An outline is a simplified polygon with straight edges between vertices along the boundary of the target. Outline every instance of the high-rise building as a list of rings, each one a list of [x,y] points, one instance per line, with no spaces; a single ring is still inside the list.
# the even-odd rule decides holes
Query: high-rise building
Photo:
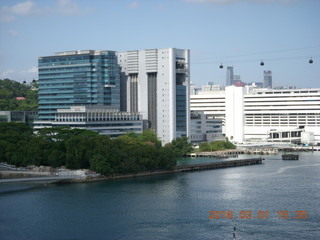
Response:
[[[84,50],[80,51],[69,51],[56,53],[52,56],[41,57],[38,59],[39,71],[39,121],[54,120],[58,109],[66,109],[72,106],[104,106],[111,109],[120,110],[120,82],[119,69],[116,58],[116,52],[112,51],[103,51]]]
[[[263,86],[265,88],[272,89],[272,73],[269,69],[268,71],[264,71],[264,75]]]
[[[127,51],[118,53],[118,62],[121,67],[121,90],[122,96],[121,109],[131,112],[140,112],[144,119],[148,120],[149,127],[154,130],[163,143],[167,143],[177,137],[189,136],[190,113],[189,106],[190,71],[189,66],[190,59],[189,50],[185,50],[172,48],[166,48],[164,49],[154,49]]]
[[[226,81],[226,86],[230,86],[234,84],[234,77],[233,66],[227,66],[227,70]]]
[[[225,133],[226,137],[233,141],[242,143],[244,139],[244,87],[238,86],[228,86],[225,90],[225,126],[226,124]]]

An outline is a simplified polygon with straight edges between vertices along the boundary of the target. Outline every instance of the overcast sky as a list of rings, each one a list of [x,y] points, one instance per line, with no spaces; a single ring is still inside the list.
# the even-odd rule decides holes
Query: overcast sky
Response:
[[[93,49],[122,51],[129,50],[172,47],[191,50],[191,81],[198,86],[210,81],[219,84],[225,84],[226,74],[226,66],[234,66],[234,73],[241,76],[243,82],[258,82],[263,80],[263,70],[272,70],[274,85],[320,88],[320,0],[314,0],[140,0],[134,1],[127,0],[0,0],[0,78],[8,78],[20,81],[37,79],[37,57],[48,56],[60,51]],[[259,66],[262,59],[265,63],[264,67]],[[220,62],[224,65],[224,69],[219,69]],[[314,64],[308,63],[312,56]]]

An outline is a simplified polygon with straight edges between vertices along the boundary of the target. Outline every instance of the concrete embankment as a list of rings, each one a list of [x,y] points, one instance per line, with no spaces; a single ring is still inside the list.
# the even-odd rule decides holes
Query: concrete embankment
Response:
[[[34,175],[27,178],[25,174],[20,176],[24,179],[15,178],[5,179],[0,180],[0,182],[10,182],[27,181],[43,181],[48,180],[48,182],[63,183],[88,182],[111,180],[130,178],[135,178],[144,176],[148,176],[166,174],[178,173],[203,170],[234,167],[245,166],[256,164],[261,164],[264,159],[262,158],[253,158],[251,159],[247,159],[226,161],[206,163],[199,164],[185,165],[180,165],[171,170],[164,170],[148,171],[136,173],[116,175],[110,176],[102,176],[102,175],[94,177],[94,176],[81,177],[73,175],[65,176],[43,176],[45,175],[40,176],[40,173],[36,178]],[[3,172],[0,173],[3,174]]]
[[[110,176],[106,177],[102,176],[96,178],[76,179],[70,179],[61,181],[61,183],[78,182],[90,182],[97,181],[112,180],[130,178],[134,178],[138,177],[165,174],[180,173],[193,171],[206,170],[222,168],[236,167],[253,165],[258,164],[262,164],[263,158],[251,158],[253,159],[248,159],[236,160],[226,161],[207,163],[187,165],[181,165],[177,166],[172,170],[162,170],[142,172],[133,174],[129,174]]]

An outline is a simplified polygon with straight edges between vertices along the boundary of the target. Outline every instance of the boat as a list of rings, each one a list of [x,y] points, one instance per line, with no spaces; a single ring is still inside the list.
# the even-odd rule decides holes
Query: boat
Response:
[[[299,155],[295,154],[283,154],[282,156],[282,160],[299,160]]]

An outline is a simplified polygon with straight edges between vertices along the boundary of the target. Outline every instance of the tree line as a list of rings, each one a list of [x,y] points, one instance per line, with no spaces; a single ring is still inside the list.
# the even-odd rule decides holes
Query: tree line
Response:
[[[0,161],[17,166],[40,165],[56,167],[65,166],[69,169],[90,169],[104,175],[108,175],[132,173],[162,169],[173,169],[176,165],[176,158],[185,155],[188,151],[192,150],[191,143],[189,143],[187,138],[176,139],[170,143],[162,146],[155,133],[150,129],[146,130],[141,134],[133,133],[129,133],[113,139],[106,135],[100,135],[96,132],[82,129],[71,129],[66,127],[44,128],[34,134],[32,128],[22,123],[0,123]]]
[[[236,146],[232,143],[226,139],[226,141],[217,141],[209,142],[204,142],[199,144],[199,150],[200,152],[213,151],[219,151],[229,149],[236,149]]]
[[[0,80],[0,110],[5,111],[11,111],[15,110],[22,111],[38,111],[38,90],[32,90],[37,88],[37,84],[35,81],[30,84],[31,85],[17,82],[9,79]],[[26,100],[17,100],[16,97],[24,97]]]

